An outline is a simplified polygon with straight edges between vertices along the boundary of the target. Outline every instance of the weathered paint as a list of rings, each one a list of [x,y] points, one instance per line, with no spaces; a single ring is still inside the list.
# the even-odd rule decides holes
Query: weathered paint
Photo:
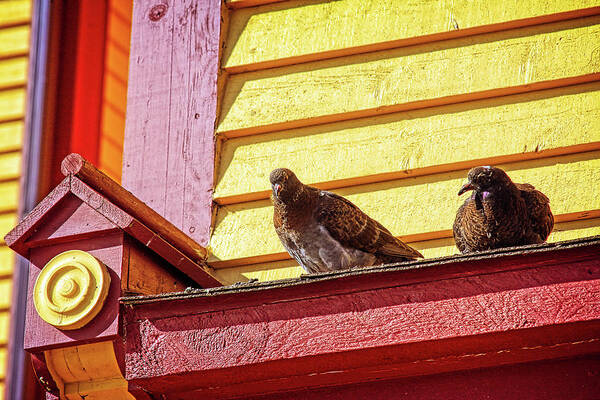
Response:
[[[288,258],[281,261],[275,261],[239,266],[219,268],[215,274],[226,282],[232,283],[254,279],[261,281],[269,281],[281,279],[295,278],[305,273],[295,260],[289,258],[288,253],[279,253],[280,258]],[[554,229],[547,242],[554,242],[598,235],[600,231],[600,218],[587,219],[556,223]],[[417,249],[427,258],[448,256],[459,253],[452,238],[446,238],[414,242],[410,242],[411,246]],[[234,260],[231,264],[240,263],[244,265],[244,261]]]
[[[388,0],[348,0],[325,2],[295,0],[266,6],[237,10],[231,13],[230,29],[225,44],[223,64],[225,69],[231,72],[319,58],[346,53],[402,46],[432,40],[431,35],[437,35],[441,40],[451,34],[465,36],[473,33],[473,28],[479,28],[476,32],[505,29],[509,22],[511,27],[549,21],[553,14],[591,7],[600,6],[599,0],[553,0],[540,2],[535,0],[518,0],[475,2],[467,0],[453,0],[406,1],[401,6]]]
[[[122,177],[123,186],[203,246],[208,243],[212,214],[212,195],[214,175],[214,125],[217,109],[217,82],[220,42],[221,4],[219,0],[202,1],[182,0],[173,3],[156,17],[148,15],[156,3],[151,1],[134,2],[128,99]]]
[[[466,177],[468,169],[446,173],[416,177],[339,189],[334,192],[345,196],[372,217],[379,221],[395,235],[406,236],[451,229],[456,211],[465,198],[456,196]],[[555,215],[600,210],[600,199],[593,190],[572,190],[583,187],[587,188],[596,187],[600,170],[600,151],[582,153],[501,165],[515,182],[525,182],[533,184],[550,198],[552,211]],[[213,255],[212,261],[251,257],[284,251],[274,231],[272,224],[272,207],[269,199],[219,207],[211,247]],[[235,247],[230,244],[234,237],[236,242]]]
[[[413,174],[424,168],[439,170],[464,169],[450,164],[468,161],[477,166],[477,159],[497,159],[487,164],[499,164],[510,155],[513,161],[530,157],[548,157],[547,151],[576,152],[582,150],[565,148],[571,146],[600,147],[600,82],[444,106],[265,134],[231,139],[223,143],[214,198],[220,204],[235,203],[256,192],[270,190],[268,177],[271,170],[280,167],[290,167],[308,184],[328,182],[333,187],[347,186],[350,182],[337,183],[332,181],[354,179],[363,183],[370,177],[372,182],[409,176],[406,170]],[[269,193],[261,193],[264,199]]]
[[[478,256],[457,256],[444,260],[421,261],[411,264],[317,275],[304,279],[266,284],[254,284],[159,297],[123,298],[126,336],[125,375],[131,383],[167,398],[246,398],[253,394],[280,393],[287,390],[348,384],[388,378],[409,377],[594,353],[599,350],[598,327],[600,284],[599,240],[595,238],[556,246],[546,245],[500,251]]]
[[[561,79],[600,73],[600,60],[593,48],[600,38],[600,17],[595,16],[571,21],[567,21],[404,48],[234,75],[229,78],[223,98],[223,105],[217,131],[222,135],[245,134],[285,127],[290,124],[303,125],[391,111],[440,98],[455,102],[472,98],[477,94],[488,97],[533,89],[537,85],[560,84]]]
[[[61,395],[70,400],[82,399],[95,400],[111,399],[118,400],[134,400],[133,396],[127,391],[127,383],[121,373],[115,354],[113,342],[99,342],[101,343],[87,344],[46,351],[44,352],[46,363],[51,374],[59,388]]]

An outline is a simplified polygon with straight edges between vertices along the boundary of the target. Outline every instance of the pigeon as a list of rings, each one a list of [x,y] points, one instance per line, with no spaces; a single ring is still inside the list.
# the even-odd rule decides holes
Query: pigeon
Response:
[[[468,181],[458,192],[459,196],[472,189],[472,194],[458,210],[453,227],[453,233],[456,245],[462,253],[466,253],[520,245],[543,243],[548,237],[554,225],[554,219],[549,204],[549,198],[529,184],[523,184],[513,183],[507,174],[501,168],[486,166],[472,168],[468,174]]]
[[[271,198],[274,206],[274,215],[273,220],[276,231],[283,245],[291,256],[300,264],[307,273],[324,272],[410,260],[423,257],[420,253],[393,236],[386,228],[363,212],[355,205],[344,197],[303,184],[290,169],[280,168],[272,171],[269,178],[272,188]]]

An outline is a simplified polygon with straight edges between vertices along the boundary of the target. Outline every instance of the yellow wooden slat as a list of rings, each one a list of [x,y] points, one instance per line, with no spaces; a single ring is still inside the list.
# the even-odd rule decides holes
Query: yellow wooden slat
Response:
[[[13,270],[15,261],[15,253],[9,248],[5,245],[0,245],[0,275],[4,275],[11,274]]]
[[[21,57],[12,59],[0,60],[0,89],[7,87],[15,86],[20,85],[24,85],[26,81],[27,69],[27,57]]]
[[[0,182],[0,212],[11,210],[16,210],[18,206],[19,180],[10,180],[12,181]]]
[[[4,236],[11,230],[15,227],[17,222],[17,218],[16,213],[9,213],[5,214],[0,214],[0,243],[4,243]]]
[[[9,321],[10,313],[7,311],[3,311],[5,312],[0,312],[0,344],[6,344],[8,339]]]
[[[0,308],[8,308],[10,304],[11,300],[11,280],[9,279],[4,279],[0,280]]]
[[[9,90],[0,91],[0,121],[5,120],[18,118],[23,116],[24,112],[26,92],[24,89],[15,89]]]
[[[252,7],[267,4],[281,2],[287,0],[225,0],[226,7],[233,8]]]
[[[247,266],[219,269],[215,271],[219,278],[230,284],[251,279],[257,279],[260,281],[269,281],[297,277],[304,273],[294,260],[285,260],[276,262],[256,264]],[[584,220],[555,224],[555,229],[548,241],[554,242],[592,236],[600,234],[600,218]],[[441,239],[410,243],[411,246],[418,249],[427,258],[446,256],[458,253],[452,238]]]
[[[21,168],[21,152],[12,152],[8,153],[0,154],[0,181],[10,178],[18,178]],[[4,203],[3,202],[3,198],[0,194],[0,204]]]
[[[0,3],[0,26],[14,23],[29,20],[31,17],[31,0],[2,0]]]
[[[347,0],[322,2],[299,0],[233,11],[230,17],[230,26],[224,49],[224,67],[235,72],[259,67],[251,65],[273,66],[290,59],[298,61],[336,55],[345,49],[347,54],[376,48],[398,46],[438,39],[451,33],[455,35],[466,35],[473,32],[473,28],[496,30],[508,24],[519,25],[517,20],[530,19],[520,22],[521,26],[547,20],[549,15],[600,6],[599,0],[519,0],[476,2],[469,0],[434,0],[415,2],[406,2],[383,0]]]
[[[579,19],[416,46],[235,75],[229,78],[223,97],[220,121],[216,131],[226,136],[249,134],[389,112],[466,100],[484,96],[489,97],[554,85],[597,79],[600,72],[600,54],[595,49],[600,39],[600,16]]]
[[[30,29],[29,26],[18,26],[16,27],[0,29],[0,43],[3,43],[0,47],[0,57],[13,56],[11,55],[27,53],[29,44],[29,33]]]
[[[534,156],[537,151],[557,150],[564,147],[596,142],[595,146],[600,149],[600,82],[523,94],[381,116],[227,140],[222,147],[214,198],[220,203],[230,203],[247,193],[270,190],[268,175],[273,168],[290,167],[309,184],[337,180],[354,179],[377,174],[405,175],[404,170],[426,168],[484,158],[514,155]]]
[[[24,122],[20,121],[15,122],[0,123],[0,152],[8,151],[20,148],[22,144],[23,133],[24,129]]]
[[[348,198],[368,214],[380,222],[396,235],[415,235],[451,229],[456,211],[465,198],[455,195],[466,178],[467,170],[417,177],[340,189],[335,191]],[[516,182],[528,182],[540,189],[550,198],[552,210],[556,215],[600,209],[600,198],[592,188],[596,188],[600,177],[600,151],[591,152],[501,165]],[[210,262],[261,256],[285,251],[276,236],[272,224],[272,207],[269,200],[251,202],[218,207],[214,232],[210,244],[212,254]],[[231,238],[235,238],[236,246],[231,245]]]

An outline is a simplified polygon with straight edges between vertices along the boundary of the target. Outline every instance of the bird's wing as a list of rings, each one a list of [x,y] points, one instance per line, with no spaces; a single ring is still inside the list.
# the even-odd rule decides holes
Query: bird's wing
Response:
[[[386,228],[363,212],[351,202],[343,197],[330,192],[320,191],[315,213],[315,218],[319,224],[325,227],[332,237],[344,245],[375,254],[379,254],[397,257],[422,258],[421,254],[393,236]]]
[[[533,232],[540,236],[541,241],[545,241],[553,229],[554,221],[553,215],[550,209],[548,197],[541,192],[535,189],[535,187],[529,184],[515,184],[520,191],[522,197],[525,201],[532,227]]]
[[[467,205],[466,200],[460,207],[457,213],[455,221],[453,225],[453,234],[456,245],[460,252],[464,253],[467,248],[466,244],[463,230],[463,226],[464,222],[463,221]]]

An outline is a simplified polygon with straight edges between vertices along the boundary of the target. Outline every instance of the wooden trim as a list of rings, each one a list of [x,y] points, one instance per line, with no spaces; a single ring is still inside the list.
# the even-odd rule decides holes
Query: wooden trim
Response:
[[[523,247],[380,267],[311,275],[296,279],[174,294],[122,299],[125,314],[126,376],[131,383],[157,393],[177,392],[183,399],[185,393],[214,398],[246,396],[331,385],[342,385],[378,379],[408,377],[593,353],[600,350],[599,309],[593,306],[600,293],[597,280],[600,276],[599,237],[567,242]],[[187,354],[186,362],[181,362],[181,351]],[[149,339],[161,334],[160,342]]]
[[[509,21],[505,22],[449,31],[414,37],[340,49],[272,60],[249,64],[245,64],[232,67],[225,67],[224,70],[231,74],[235,74],[266,69],[311,62],[367,53],[442,41],[489,33],[521,28],[591,16],[600,14],[600,7],[590,7],[588,8]],[[228,7],[235,8],[248,7],[282,1],[258,0],[226,2]]]
[[[132,194],[92,165],[78,154],[73,153],[65,157],[61,165],[61,171],[66,176],[73,175],[80,179],[118,206],[163,237],[193,260],[202,262],[206,259],[208,254],[206,249],[197,243],[175,226],[142,202]]]
[[[0,61],[16,58],[27,57],[29,56],[29,51],[25,51],[21,52],[17,52],[0,55]]]
[[[251,7],[281,2],[286,0],[225,0],[225,4],[227,8],[235,9]]]
[[[15,28],[13,27],[29,26],[31,23],[30,17],[25,19],[12,21],[7,23],[1,24],[0,25],[0,29]]]

